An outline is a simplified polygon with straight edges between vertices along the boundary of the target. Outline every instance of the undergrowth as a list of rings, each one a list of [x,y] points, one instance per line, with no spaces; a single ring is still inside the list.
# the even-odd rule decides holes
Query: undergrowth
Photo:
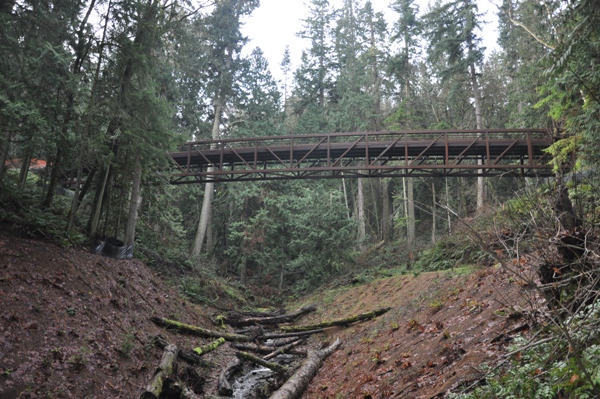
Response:
[[[559,339],[546,341],[527,349],[519,350],[531,343],[524,338],[519,336],[509,350],[516,353],[507,366],[491,372],[486,380],[487,384],[467,393],[449,395],[453,399],[537,398],[544,399],[587,399],[598,398],[600,389],[600,331],[593,327],[600,322],[600,304],[597,302],[588,306],[567,321],[572,337],[571,343]],[[582,348],[581,356],[575,356],[572,345]]]

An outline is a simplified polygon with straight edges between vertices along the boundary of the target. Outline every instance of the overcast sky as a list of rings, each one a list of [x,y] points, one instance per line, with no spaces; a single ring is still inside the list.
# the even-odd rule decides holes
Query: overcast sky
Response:
[[[292,62],[292,72],[299,64],[302,50],[308,47],[309,42],[295,36],[302,28],[302,20],[308,17],[308,7],[303,4],[309,0],[261,0],[261,4],[246,21],[242,31],[251,40],[245,49],[248,53],[256,47],[261,47],[269,63],[271,71],[276,78],[281,78],[280,65],[286,45],[290,45],[290,50]],[[396,14],[388,8],[390,0],[371,0],[375,11],[382,11],[386,17],[390,26]],[[491,22],[488,27],[484,36],[484,44],[489,52],[495,45],[496,38],[495,27],[496,22]],[[479,0],[478,4],[480,12],[488,12],[484,18],[487,21],[496,21],[495,13],[489,0]],[[421,14],[425,12],[428,6],[429,0],[419,0]],[[338,8],[343,4],[343,0],[329,0],[332,6]]]

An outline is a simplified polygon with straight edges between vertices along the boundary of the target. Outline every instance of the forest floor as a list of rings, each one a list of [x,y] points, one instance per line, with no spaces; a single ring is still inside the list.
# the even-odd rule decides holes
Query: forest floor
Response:
[[[21,237],[0,225],[0,382],[0,398],[139,398],[162,357],[162,350],[152,345],[153,337],[160,334],[180,347],[188,350],[211,340],[164,331],[152,323],[149,317],[160,316],[212,329],[219,329],[212,321],[219,311],[190,303],[164,282],[162,277],[137,260],[119,261],[90,254],[82,250],[63,248],[53,243]],[[327,360],[303,398],[441,398],[450,390],[473,383],[482,376],[481,364],[493,365],[503,359],[513,331],[527,331],[533,309],[543,301],[517,283],[501,268],[488,267],[471,273],[462,270],[391,277],[356,286],[351,285],[332,287],[302,300],[302,304],[317,303],[318,311],[300,320],[298,324],[341,318],[388,306],[393,309],[377,319],[345,328],[330,328],[326,334],[311,337],[312,346],[339,336],[344,345]],[[233,349],[226,345],[208,354],[201,379],[195,374],[187,384],[196,385],[200,398],[216,398],[216,377],[233,355]]]

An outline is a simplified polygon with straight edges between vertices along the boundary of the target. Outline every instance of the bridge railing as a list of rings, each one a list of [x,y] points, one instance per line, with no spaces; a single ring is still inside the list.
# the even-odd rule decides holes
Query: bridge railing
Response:
[[[337,178],[341,173],[352,174],[356,177],[367,177],[416,174],[449,176],[498,175],[506,172],[533,175],[542,170],[548,170],[548,154],[543,151],[555,140],[550,132],[538,129],[491,129],[487,130],[452,130],[357,132],[262,137],[226,138],[186,143],[176,152],[170,154],[179,168],[178,184],[189,182],[282,179],[287,178]]]
[[[519,139],[546,140],[552,138],[552,133],[546,130],[536,129],[498,129],[476,130],[460,130],[400,131],[360,132],[320,133],[301,135],[288,135],[264,137],[250,137],[230,138],[224,137],[217,140],[202,140],[188,143],[178,146],[178,151],[186,151],[190,148],[197,150],[204,150],[224,148],[243,148],[277,146],[292,146],[296,144],[306,144],[354,142],[358,140],[367,142],[372,141],[393,141],[397,140],[404,141],[431,140],[449,141],[483,139],[496,140]]]

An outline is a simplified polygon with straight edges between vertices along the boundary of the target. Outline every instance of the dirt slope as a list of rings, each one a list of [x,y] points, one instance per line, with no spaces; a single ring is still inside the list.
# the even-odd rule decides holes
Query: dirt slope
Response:
[[[0,398],[135,398],[140,396],[163,352],[151,344],[153,336],[161,334],[182,348],[189,349],[210,341],[162,330],[149,321],[150,316],[157,315],[213,329],[217,328],[210,320],[212,310],[188,303],[140,261],[118,261],[36,240],[21,238],[0,229]],[[487,268],[471,275],[449,272],[387,278],[356,287],[350,286],[321,293],[303,302],[319,304],[319,312],[301,320],[300,324],[345,317],[388,306],[394,308],[376,320],[356,325],[346,329],[330,329],[328,333],[311,339],[314,346],[340,336],[345,344],[327,360],[303,398],[423,398],[442,397],[448,390],[478,379],[480,363],[495,363],[506,350],[508,332],[527,323],[524,317],[509,317],[517,307],[525,308],[524,288],[515,283],[499,268]],[[198,392],[202,398],[216,398],[216,376],[233,355],[233,350],[226,345],[205,357],[210,366],[202,369],[204,383]]]
[[[0,398],[135,398],[140,396],[159,362],[163,352],[151,344],[153,335],[161,334],[180,346],[189,349],[209,341],[169,333],[157,327],[149,321],[150,316],[157,315],[213,328],[204,309],[184,301],[140,261],[118,261],[71,249],[66,250],[53,244],[11,236],[0,232]]]
[[[528,301],[544,302],[527,292],[499,268],[488,268],[471,275],[462,275],[451,272],[439,273],[423,273],[417,277],[405,276],[384,279],[362,286],[339,290],[336,294],[324,294],[312,299],[323,304],[323,312],[310,317],[316,322],[364,312],[388,305],[394,309],[377,319],[343,330],[332,330],[330,336],[341,336],[344,346],[329,358],[302,398],[358,398],[373,399],[396,398],[427,398],[444,397],[449,390],[468,385],[482,376],[478,369],[482,363],[496,364],[506,352],[506,345],[516,331],[525,332],[528,323],[518,310],[526,309]]]

